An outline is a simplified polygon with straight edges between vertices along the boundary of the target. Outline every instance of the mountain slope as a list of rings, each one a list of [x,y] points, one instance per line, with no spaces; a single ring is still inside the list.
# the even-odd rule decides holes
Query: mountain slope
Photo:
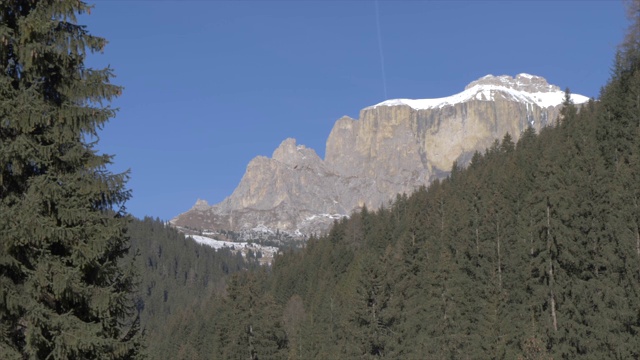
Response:
[[[313,150],[297,144],[295,139],[287,139],[275,150],[271,158],[258,156],[250,162],[240,184],[230,196],[220,203],[212,206],[199,200],[194,207],[171,221],[174,225],[199,229],[224,229],[238,231],[249,231],[258,226],[275,229],[299,236],[325,230],[337,218],[348,215],[354,210],[363,206],[377,208],[387,203],[399,193],[410,193],[418,187],[446,176],[454,161],[464,165],[468,164],[474,152],[484,150],[507,132],[516,140],[529,125],[538,130],[552,123],[558,116],[565,93],[541,77],[527,74],[520,74],[515,77],[488,75],[471,83],[460,93],[445,98],[416,100],[404,99],[388,100],[360,111],[359,121],[345,116],[336,122],[327,141],[326,156],[323,161]],[[588,101],[588,97],[573,94],[572,99],[577,105]]]

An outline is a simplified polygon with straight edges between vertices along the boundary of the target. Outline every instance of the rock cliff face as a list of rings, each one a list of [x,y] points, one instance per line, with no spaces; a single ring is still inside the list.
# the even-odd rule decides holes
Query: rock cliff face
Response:
[[[211,206],[201,200],[197,201],[193,208],[171,220],[174,225],[202,229],[219,229],[239,231],[272,229],[299,235],[326,230],[336,217],[346,216],[363,205],[373,209],[385,204],[399,193],[409,193],[419,186],[446,176],[454,161],[466,166],[475,151],[482,151],[509,132],[515,140],[530,125],[537,130],[554,122],[558,116],[565,93],[556,86],[549,85],[544,78],[521,73],[517,77],[488,75],[469,84],[463,92],[445,98],[416,100],[404,99],[389,100],[361,110],[359,120],[346,117],[337,120],[326,143],[326,155],[323,161],[313,150],[297,144],[295,139],[287,139],[275,150],[271,158],[257,157],[250,162],[244,176],[235,191],[221,203]],[[572,99],[575,104],[585,103],[589,98],[573,94]]]

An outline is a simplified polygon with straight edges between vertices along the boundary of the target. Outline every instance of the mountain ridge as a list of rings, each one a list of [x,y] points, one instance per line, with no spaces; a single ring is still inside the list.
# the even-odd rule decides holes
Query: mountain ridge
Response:
[[[237,231],[248,231],[259,226],[285,232],[297,237],[326,230],[335,219],[342,217],[361,207],[378,208],[400,193],[409,193],[419,186],[446,176],[454,161],[466,166],[475,151],[482,151],[508,132],[516,139],[529,125],[538,130],[550,124],[557,118],[565,93],[539,76],[522,73],[513,77],[488,75],[472,82],[460,93],[438,99],[392,99],[361,109],[358,120],[345,116],[336,121],[326,143],[325,159],[321,159],[314,150],[296,142],[293,138],[285,139],[274,151],[271,158],[259,156],[251,160],[243,177],[234,192],[219,204],[209,205],[199,199],[193,208],[171,220],[172,225],[207,230],[223,229]],[[578,105],[589,100],[584,95],[571,94],[571,100]]]

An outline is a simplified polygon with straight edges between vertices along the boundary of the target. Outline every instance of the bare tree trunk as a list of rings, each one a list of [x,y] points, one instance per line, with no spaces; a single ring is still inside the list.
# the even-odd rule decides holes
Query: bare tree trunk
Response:
[[[550,207],[547,203],[547,248],[549,256],[549,267],[548,271],[549,275],[550,300],[551,314],[554,331],[557,331],[557,320],[555,299],[555,295],[553,290],[554,284],[553,262],[553,258],[551,252],[551,247],[550,224]]]
[[[441,221],[440,222],[440,246],[443,247],[444,245],[444,238],[445,218],[444,201],[441,199],[439,200]],[[442,318],[446,320],[448,316],[447,313],[446,285],[447,278],[446,275],[443,280],[441,297],[443,301],[444,313]],[[442,256],[446,256],[443,254],[448,250],[444,248]]]
[[[531,219],[529,224],[530,226],[529,231],[530,249],[530,256],[532,257],[534,253],[534,243],[533,238],[534,240],[533,234],[531,230],[533,226],[532,224],[533,222]]]
[[[496,223],[497,241],[497,262],[498,260],[497,268],[499,285],[499,289],[502,290],[502,285],[501,264],[501,241],[500,230],[500,226],[499,219]]]
[[[479,256],[479,230],[476,223],[475,233],[475,237],[476,251],[476,255]]]
[[[638,213],[638,200],[639,202],[638,196],[634,196],[633,200],[634,210],[634,229],[631,231],[635,233],[636,241],[636,252],[638,257],[640,258],[640,229],[638,225],[637,215]]]
[[[640,259],[640,229],[639,231],[637,224],[636,227],[636,247],[637,255]]]
[[[476,252],[476,256],[480,257],[479,256],[479,217],[480,219],[479,211],[476,207],[475,210],[475,222],[474,220],[475,228],[475,238]],[[479,201],[477,195],[476,197],[476,201]]]

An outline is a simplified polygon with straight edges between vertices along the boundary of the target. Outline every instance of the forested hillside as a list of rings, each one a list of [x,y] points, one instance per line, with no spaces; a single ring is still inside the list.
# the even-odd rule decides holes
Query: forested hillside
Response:
[[[556,125],[537,134],[530,128],[515,145],[508,134],[483,154],[476,154],[466,170],[454,166],[450,178],[421,189],[410,196],[400,195],[393,204],[375,211],[365,209],[335,224],[328,236],[310,240],[303,251],[289,251],[276,259],[271,271],[240,272],[231,278],[225,294],[213,297],[192,318],[202,325],[188,330],[179,357],[258,359],[281,358],[310,359],[387,357],[392,358],[464,358],[545,359],[549,358],[636,359],[640,357],[640,132],[640,51],[633,30],[617,55],[610,82],[603,88],[600,99],[577,109],[568,99]]]
[[[255,269],[259,266],[257,261],[245,260],[239,252],[235,254],[225,248],[218,250],[197,243],[157,219],[147,218],[141,220],[133,219],[128,228],[131,244],[131,254],[137,254],[135,258],[139,275],[139,291],[135,296],[136,307],[141,317],[141,325],[146,334],[147,352],[151,359],[174,358],[180,354],[184,358],[190,358],[181,349],[182,335],[190,332],[191,324],[202,310],[202,304],[214,297],[223,295],[227,278],[232,274],[241,270]],[[169,357],[165,354],[176,354]]]

